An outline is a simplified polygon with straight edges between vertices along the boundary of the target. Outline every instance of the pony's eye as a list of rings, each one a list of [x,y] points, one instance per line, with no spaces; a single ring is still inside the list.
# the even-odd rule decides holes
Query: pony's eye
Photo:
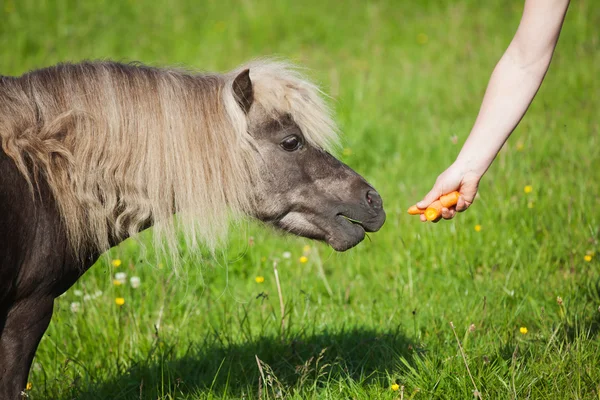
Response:
[[[285,150],[289,152],[291,152],[299,149],[300,148],[302,143],[298,137],[294,135],[293,135],[284,139],[281,143],[281,147]]]

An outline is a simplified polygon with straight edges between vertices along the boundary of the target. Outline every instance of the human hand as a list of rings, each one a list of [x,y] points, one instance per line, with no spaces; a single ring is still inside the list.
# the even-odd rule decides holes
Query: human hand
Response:
[[[451,219],[459,212],[465,211],[473,202],[477,192],[481,175],[474,172],[458,163],[454,163],[447,169],[443,173],[439,175],[433,187],[425,197],[421,201],[416,204],[419,209],[425,209],[432,203],[443,195],[457,190],[460,194],[457,205],[447,208],[442,208],[441,218],[447,219]],[[422,214],[420,218],[422,222],[426,222],[427,218]],[[440,221],[438,219],[432,222]]]

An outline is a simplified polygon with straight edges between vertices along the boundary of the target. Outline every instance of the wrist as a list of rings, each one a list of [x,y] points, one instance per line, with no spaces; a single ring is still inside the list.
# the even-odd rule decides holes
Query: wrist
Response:
[[[468,175],[475,176],[480,179],[485,173],[491,164],[492,160],[487,160],[479,156],[472,156],[461,153],[456,159],[453,164],[455,168],[457,168],[463,176]]]

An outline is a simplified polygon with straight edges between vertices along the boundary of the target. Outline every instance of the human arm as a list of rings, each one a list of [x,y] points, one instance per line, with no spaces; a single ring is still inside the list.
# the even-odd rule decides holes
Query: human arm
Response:
[[[495,158],[500,149],[521,120],[536,94],[549,67],[570,0],[526,0],[523,15],[515,35],[504,54],[497,64],[491,76],[475,123],[455,162],[438,177],[432,189],[417,205],[421,210],[444,194],[456,190],[461,193],[456,207],[442,209],[442,217],[446,219],[453,218],[456,212],[466,210],[473,202],[478,189],[479,182]],[[427,220],[422,215],[420,220]]]

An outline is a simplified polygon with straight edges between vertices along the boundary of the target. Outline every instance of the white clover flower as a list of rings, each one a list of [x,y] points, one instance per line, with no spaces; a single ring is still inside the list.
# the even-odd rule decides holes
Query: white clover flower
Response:
[[[291,257],[291,253],[288,251],[287,251],[283,253],[282,256],[285,259],[290,259]]]
[[[74,292],[73,292],[75,296],[80,297],[84,294],[83,293],[81,290],[74,290]]]
[[[125,284],[126,283],[126,279],[127,277],[126,273],[122,272],[119,272],[115,274],[115,279],[121,283],[121,284]]]
[[[101,296],[102,296],[103,292],[100,290],[98,290],[94,293],[93,298],[97,298]]]
[[[70,304],[70,308],[71,312],[76,313],[80,311],[80,303],[78,302],[73,302]]]
[[[139,277],[137,276],[132,276],[130,279],[130,284],[133,289],[137,288],[141,285],[141,281]]]
[[[86,301],[88,301],[92,299],[92,296],[88,294],[87,294],[83,296],[83,300]]]

